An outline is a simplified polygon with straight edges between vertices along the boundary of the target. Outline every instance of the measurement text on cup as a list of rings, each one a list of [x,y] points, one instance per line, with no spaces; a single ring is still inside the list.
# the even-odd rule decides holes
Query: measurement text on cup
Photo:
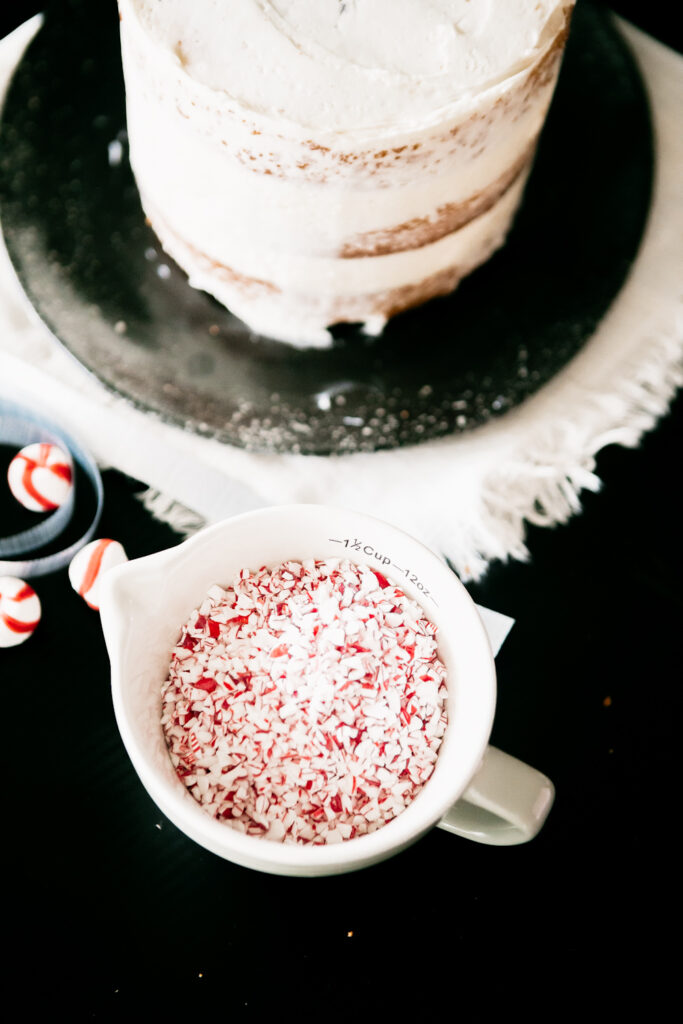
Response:
[[[328,538],[332,543],[340,544],[350,552],[359,552],[370,558],[374,558],[380,566],[385,567],[390,566],[408,580],[410,584],[416,587],[424,597],[429,598],[434,604],[438,606],[436,601],[430,591],[424,584],[416,573],[409,567],[401,567],[388,555],[377,550],[373,545],[365,543],[365,541],[356,537],[349,538]]]

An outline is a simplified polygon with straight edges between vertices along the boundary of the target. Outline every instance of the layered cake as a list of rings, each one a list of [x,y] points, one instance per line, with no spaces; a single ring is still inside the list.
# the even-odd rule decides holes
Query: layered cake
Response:
[[[146,213],[164,248],[188,274],[191,285],[207,291],[257,332],[301,346],[329,345],[331,324],[360,321],[370,333],[378,333],[391,315],[451,290],[502,245],[518,206],[557,77],[574,0],[162,0],[119,0],[131,162]]]

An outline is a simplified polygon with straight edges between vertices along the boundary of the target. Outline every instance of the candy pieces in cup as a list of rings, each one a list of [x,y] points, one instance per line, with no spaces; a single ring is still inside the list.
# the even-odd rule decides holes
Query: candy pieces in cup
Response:
[[[291,843],[336,843],[378,830],[407,808],[432,774],[447,723],[445,668],[438,656],[436,630],[419,604],[372,567],[337,558],[285,562],[280,565],[241,570],[227,587],[214,586],[184,624],[170,659],[169,676],[162,693],[162,724],[173,764],[180,778],[207,814],[241,833]]]
[[[220,856],[246,866],[273,873],[310,876],[340,873],[373,864],[406,848],[437,824],[480,842],[501,845],[523,842],[537,834],[552,804],[553,786],[544,775],[488,746],[495,708],[495,668],[487,636],[475,605],[455,575],[438,557],[400,530],[368,516],[327,506],[293,505],[250,512],[209,527],[177,547],[112,570],[102,579],[100,599],[102,623],[111,663],[114,708],[124,744],[144,785],[165,815],[196,842]],[[439,656],[447,671],[447,724],[433,773],[406,809],[374,832],[327,845],[285,843],[243,834],[206,814],[179,778],[170,759],[161,724],[161,688],[168,675],[170,653],[178,641],[180,629],[214,584],[227,585],[243,567],[277,566],[287,560],[328,559],[345,558],[377,570],[419,604],[437,628]]]

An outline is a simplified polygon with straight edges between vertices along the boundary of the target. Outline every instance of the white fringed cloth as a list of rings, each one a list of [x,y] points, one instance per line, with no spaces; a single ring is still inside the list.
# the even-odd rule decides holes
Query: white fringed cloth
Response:
[[[194,436],[131,408],[76,365],[31,313],[4,252],[0,261],[0,392],[26,404],[33,404],[82,439],[102,465],[116,467],[150,486],[143,499],[151,511],[183,532],[257,505],[296,502],[332,503],[371,513],[403,528],[449,559],[463,578],[481,578],[492,559],[526,559],[525,532],[527,522],[550,527],[581,511],[581,490],[598,491],[595,456],[608,443],[634,447],[665,412],[683,377],[683,133],[679,132],[683,97],[683,58],[622,21],[620,26],[636,55],[651,97],[657,150],[656,175],[652,208],[641,250],[624,288],[588,344],[542,391],[505,416],[467,434],[393,451],[332,457],[256,454]],[[0,86],[4,86],[39,22],[35,18],[0,43]]]

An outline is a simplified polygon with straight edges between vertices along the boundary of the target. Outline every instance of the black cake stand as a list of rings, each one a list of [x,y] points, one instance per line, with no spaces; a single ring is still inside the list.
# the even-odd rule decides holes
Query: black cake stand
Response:
[[[649,205],[652,170],[652,140],[647,100],[636,64],[608,14],[584,1],[576,10],[559,82],[522,207],[506,246],[450,295],[394,318],[379,339],[368,339],[356,325],[337,328],[332,349],[300,351],[257,335],[203,292],[190,288],[182,271],[166,256],[144,218],[127,158],[124,97],[115,5],[65,0],[50,5],[43,28],[29,47],[11,85],[3,115],[0,166],[0,214],[8,250],[25,291],[40,316],[69,352],[108,386],[138,406],[182,427],[233,444],[265,451],[323,453],[384,449],[454,434],[501,415],[539,389],[585,344],[619,291],[639,245]]]

